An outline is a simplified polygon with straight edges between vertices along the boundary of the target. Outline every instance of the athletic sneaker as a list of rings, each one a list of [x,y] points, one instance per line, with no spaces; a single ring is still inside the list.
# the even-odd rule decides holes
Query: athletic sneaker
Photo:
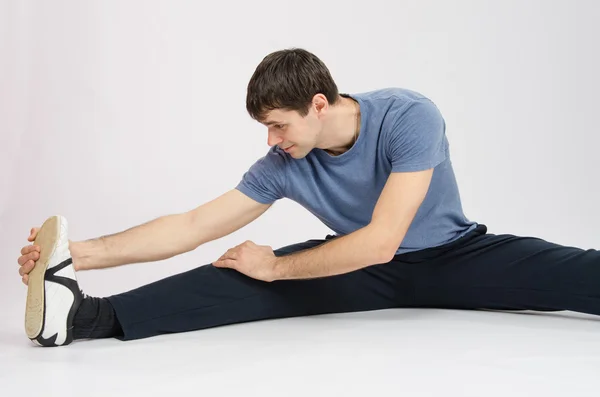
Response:
[[[84,296],[79,288],[69,249],[68,232],[68,225],[66,219],[61,216],[53,216],[46,220],[39,231],[33,244],[40,246],[40,256],[29,276],[25,318],[25,327],[27,336],[37,345],[49,347],[54,346],[69,345],[73,340],[73,318]]]

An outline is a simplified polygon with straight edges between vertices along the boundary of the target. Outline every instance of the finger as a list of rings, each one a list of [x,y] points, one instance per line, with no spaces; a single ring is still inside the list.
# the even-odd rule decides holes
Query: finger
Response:
[[[225,259],[231,259],[236,260],[238,257],[238,251],[235,249],[230,249],[226,251],[221,258],[219,258],[220,260]]]
[[[240,244],[235,247],[236,249],[240,249],[249,245],[253,243],[251,242],[253,241],[248,240],[244,241],[244,242]]]
[[[31,252],[32,251],[34,246],[33,245],[29,245],[24,247],[21,249],[21,255],[25,255]]]
[[[24,255],[25,255],[33,251],[41,252],[40,246],[36,245],[29,245],[24,247],[21,250],[21,254]]]
[[[214,262],[213,265],[216,267],[226,268],[230,268],[235,269],[236,262],[233,260],[229,259],[225,259],[223,260],[219,260]]]
[[[40,228],[35,227],[31,229],[30,234],[28,238],[28,241],[32,241],[35,240],[36,237],[38,232],[39,232]]]
[[[33,269],[35,265],[32,261],[29,261],[24,264],[24,265],[19,267],[19,274],[20,276],[24,276],[26,274],[30,273]]]
[[[20,267],[19,272],[21,276],[28,274],[34,269],[35,265],[36,264],[32,261],[28,261],[26,264]]]
[[[22,282],[26,285],[28,285],[28,276],[27,274],[22,277]]]
[[[224,259],[220,259],[212,263],[216,267],[227,267],[226,260]]]
[[[24,255],[18,258],[18,262],[20,266],[23,266],[26,262],[30,260],[35,262],[36,261],[38,260],[40,256],[39,252],[35,251],[33,251],[26,255]]]

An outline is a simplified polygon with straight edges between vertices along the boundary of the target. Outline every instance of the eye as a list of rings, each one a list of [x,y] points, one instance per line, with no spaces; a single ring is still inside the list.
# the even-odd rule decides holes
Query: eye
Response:
[[[280,124],[278,124],[274,126],[278,129],[283,129],[284,127],[284,125]]]

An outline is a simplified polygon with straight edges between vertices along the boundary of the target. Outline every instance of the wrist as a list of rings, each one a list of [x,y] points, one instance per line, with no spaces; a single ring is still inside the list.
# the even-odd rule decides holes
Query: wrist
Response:
[[[273,273],[272,276],[273,280],[282,280],[286,279],[285,268],[284,262],[282,257],[275,257],[272,269],[273,269]]]
[[[90,241],[73,241],[69,240],[69,249],[73,263],[73,265],[76,271],[92,269],[92,254],[93,248]]]
[[[77,242],[69,240],[69,252],[70,252],[73,263],[73,265],[76,271],[82,270],[82,258],[80,252],[81,252],[80,247],[80,242]]]

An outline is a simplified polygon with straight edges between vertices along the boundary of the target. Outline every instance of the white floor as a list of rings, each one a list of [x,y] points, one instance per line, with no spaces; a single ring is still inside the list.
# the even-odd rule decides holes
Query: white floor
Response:
[[[15,313],[0,334],[0,395],[5,396],[169,396],[178,394],[200,396],[475,396],[570,396],[600,396],[600,318],[567,312],[554,314],[418,309],[401,309],[349,314],[317,316],[256,322],[125,342],[114,339],[75,342],[69,346],[57,348],[42,348],[31,345],[20,328],[21,320]]]

